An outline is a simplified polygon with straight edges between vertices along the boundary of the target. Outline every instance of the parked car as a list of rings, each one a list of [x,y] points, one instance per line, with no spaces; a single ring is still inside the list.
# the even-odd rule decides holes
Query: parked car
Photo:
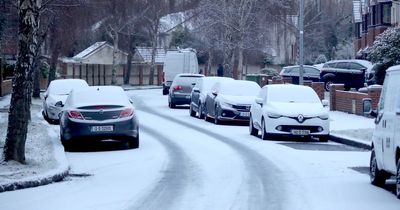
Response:
[[[366,80],[365,77],[368,69],[372,68],[372,64],[368,61],[362,60],[336,60],[325,63],[321,71],[320,76],[321,80],[325,83],[325,88],[328,92],[330,89],[330,85],[335,83],[336,84],[344,84],[346,89],[355,88],[357,89],[363,87]]]
[[[396,177],[396,195],[400,200],[400,121],[400,89],[397,82],[400,81],[400,65],[389,68],[387,71],[377,111],[371,111],[371,100],[364,100],[364,112],[376,117],[375,124],[376,124],[372,138],[372,146],[370,162],[370,180],[373,185],[382,187],[389,178],[393,175]]]
[[[285,67],[281,70],[280,75],[282,78],[286,78],[291,79],[293,84],[299,84],[299,81],[300,69],[298,65],[294,66],[289,66]],[[320,81],[320,70],[312,66],[304,65],[303,68],[303,80],[307,80],[311,81],[316,82]]]
[[[267,85],[260,90],[257,97],[253,102],[251,106],[250,113],[249,131],[251,135],[257,136],[260,130],[261,132],[261,137],[265,140],[271,137],[276,136],[318,137],[320,141],[325,142],[328,140],[329,134],[329,117],[328,110],[324,108],[322,103],[314,90],[308,86],[290,85]],[[327,106],[327,101],[322,102]]]
[[[178,105],[181,105],[190,104],[191,98],[191,93],[193,88],[196,83],[200,78],[204,77],[204,75],[200,74],[178,74],[174,78],[169,91],[168,100],[168,104],[170,108],[175,108],[177,104]]]
[[[51,81],[45,93],[44,94],[43,109],[42,113],[45,119],[50,122],[55,123],[59,122],[59,115],[66,100],[68,96],[72,89],[76,89],[76,90],[85,88],[89,87],[86,81],[81,79],[60,79]]]
[[[216,82],[223,81],[233,81],[233,79],[232,78],[224,77],[205,77],[198,79],[198,80],[192,90],[191,95],[190,107],[189,110],[190,116],[194,117],[197,115],[200,119],[204,118],[205,101],[208,93]]]
[[[214,119],[214,123],[218,124],[222,121],[248,121],[250,113],[250,106],[252,102],[255,98],[261,87],[256,83],[252,81],[234,80],[232,81],[220,81],[214,84],[210,91],[206,97],[206,108],[204,111],[205,115],[205,119],[208,121],[210,118]]]
[[[172,84],[173,80],[177,74],[186,73],[190,73],[194,74],[199,72],[199,68],[198,63],[196,52],[194,49],[188,48],[189,49],[171,50],[167,51],[163,67],[163,95],[167,95]]]
[[[99,141],[107,139],[112,139],[128,143],[129,148],[139,148],[139,123],[132,102],[121,87],[111,86],[94,86],[83,90],[77,91],[73,90],[67,99],[60,118],[60,135],[61,141],[65,146],[69,146],[73,142],[82,142]]]

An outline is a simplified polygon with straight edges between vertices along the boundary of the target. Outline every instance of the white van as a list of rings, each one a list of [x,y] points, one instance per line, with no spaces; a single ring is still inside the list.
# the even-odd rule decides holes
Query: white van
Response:
[[[396,177],[396,195],[400,200],[400,87],[399,83],[400,79],[400,65],[391,67],[387,70],[385,79],[381,94],[380,102],[379,102],[377,111],[371,111],[371,100],[364,100],[363,105],[364,112],[376,117],[375,123],[376,125],[373,135],[372,147],[370,163],[370,173],[371,183],[377,186],[383,186],[387,180],[394,174]]]
[[[188,48],[187,49],[173,50],[167,51],[164,63],[163,69],[164,73],[163,88],[163,95],[168,94],[170,86],[175,76],[182,73],[199,73],[199,69],[197,57],[195,49]]]

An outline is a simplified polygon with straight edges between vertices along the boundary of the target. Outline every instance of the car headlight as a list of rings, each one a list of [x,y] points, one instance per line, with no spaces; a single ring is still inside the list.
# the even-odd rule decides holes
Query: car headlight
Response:
[[[320,115],[317,117],[323,120],[328,120],[329,118],[329,114],[323,114],[321,115]]]
[[[275,113],[273,113],[269,112],[268,115],[269,118],[276,118],[274,119],[282,117],[282,115]]]
[[[220,105],[221,107],[225,107],[232,108],[232,104],[226,103],[228,102],[220,101]]]

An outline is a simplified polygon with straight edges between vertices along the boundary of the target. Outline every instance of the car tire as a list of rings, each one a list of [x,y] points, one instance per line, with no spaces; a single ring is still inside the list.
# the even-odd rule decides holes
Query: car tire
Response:
[[[169,92],[169,90],[165,88],[163,88],[162,94],[165,95],[167,95]]]
[[[202,103],[199,103],[198,113],[198,117],[199,119],[203,119],[204,118],[203,107]]]
[[[328,142],[329,138],[329,135],[322,135],[324,136],[319,136],[318,138],[320,142]]]
[[[386,181],[387,177],[386,173],[378,168],[375,152],[374,147],[371,152],[370,165],[370,183],[374,185],[380,187],[384,186],[384,185]]]
[[[396,181],[396,196],[399,200],[400,198],[400,159],[398,159],[397,162],[397,166]]]
[[[324,87],[326,91],[330,91],[330,85],[333,84],[332,80],[326,80],[325,83]]]
[[[173,109],[177,106],[172,102],[169,102],[168,104],[169,108]]]
[[[265,125],[265,121],[266,120],[262,119],[262,124],[261,128],[262,126],[261,136],[262,140],[267,140],[268,138],[268,133],[266,132]]]
[[[195,117],[196,116],[196,112],[194,111],[193,110],[191,103],[189,106],[189,112],[191,117]]]
[[[254,127],[253,123],[252,116],[250,116],[249,125],[249,131],[250,135],[255,136],[259,135],[258,134],[258,130]]]
[[[220,125],[220,120],[218,119],[219,115],[218,105],[216,105],[215,108],[215,110],[214,123],[218,125],[219,123]]]
[[[138,133],[137,137],[133,137],[127,142],[129,150],[130,149],[134,149],[139,148],[139,135]]]

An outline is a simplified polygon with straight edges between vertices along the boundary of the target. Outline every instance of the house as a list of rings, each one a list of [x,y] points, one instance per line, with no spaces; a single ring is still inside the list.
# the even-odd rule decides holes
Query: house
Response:
[[[107,85],[111,84],[113,60],[113,46],[104,41],[102,42],[97,42],[87,48],[73,57],[71,58],[62,58],[59,63],[58,70],[61,78],[79,78],[84,79],[91,85]],[[130,74],[130,85],[144,85],[149,84],[151,60],[151,48],[142,47],[138,47],[132,61],[132,70]],[[124,80],[123,80],[127,73],[127,61],[128,53],[121,50],[117,50],[116,62],[117,66],[117,70],[116,74],[117,78],[117,84],[122,85]],[[155,60],[156,69],[155,74],[154,83],[160,85],[162,81],[161,75],[165,56],[165,51],[161,48],[157,50]]]
[[[356,56],[360,58],[364,58],[368,55],[370,47],[372,46],[375,39],[383,32],[389,27],[399,25],[400,23],[400,0],[353,0],[353,19],[355,27],[354,33],[355,37],[354,45]]]

